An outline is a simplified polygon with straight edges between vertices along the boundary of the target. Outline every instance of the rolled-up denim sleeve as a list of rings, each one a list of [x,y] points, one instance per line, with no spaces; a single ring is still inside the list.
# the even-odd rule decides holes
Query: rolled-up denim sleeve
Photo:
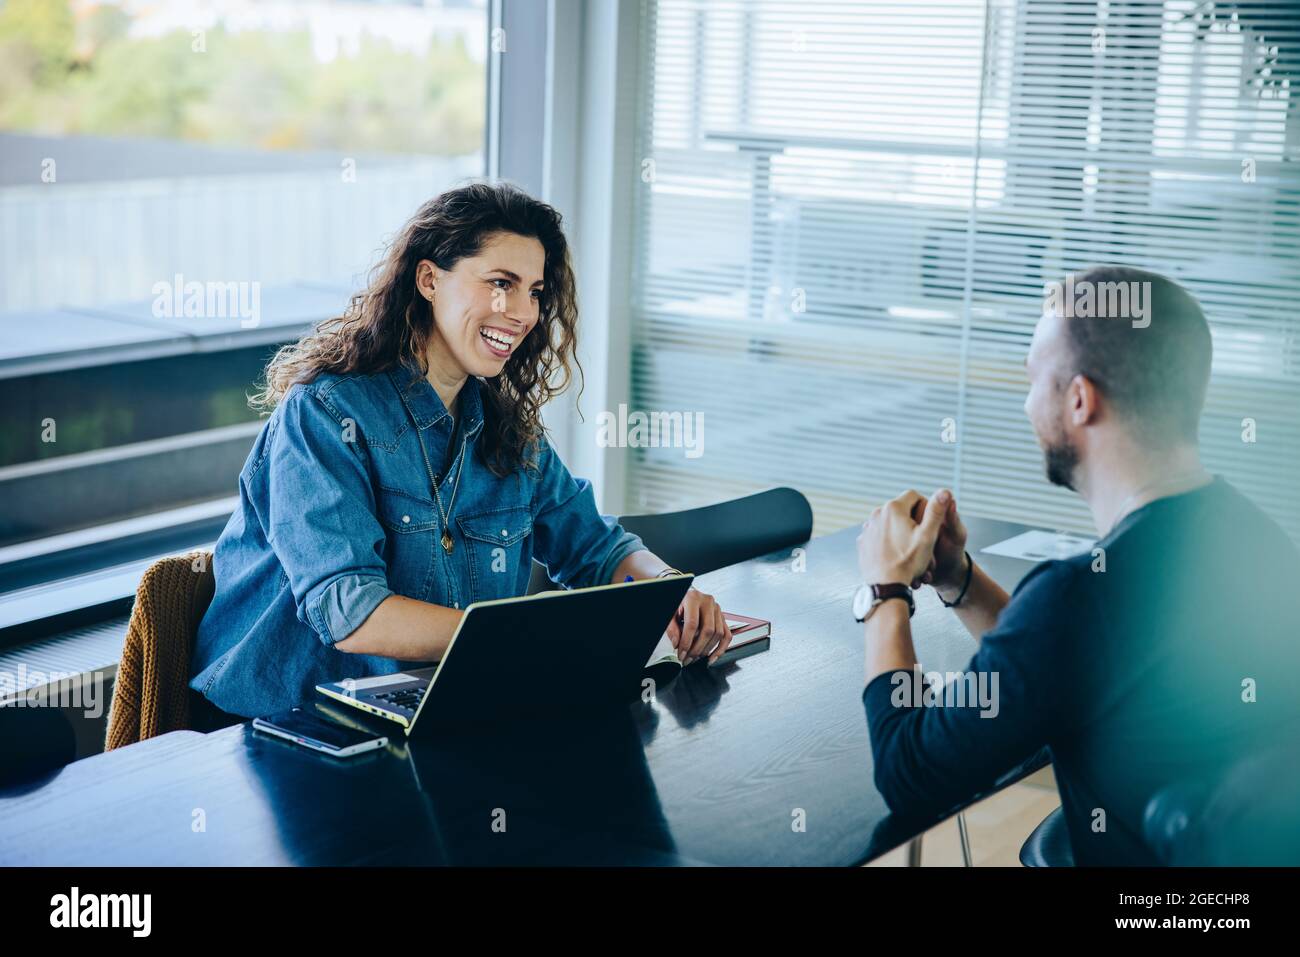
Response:
[[[533,503],[535,545],[534,556],[545,565],[552,580],[567,587],[581,587],[609,584],[618,566],[628,555],[645,548],[640,538],[626,531],[613,516],[602,516],[597,508],[591,484],[587,480],[574,478],[544,438],[540,446],[537,467],[539,475]]]
[[[286,574],[296,604],[298,618],[314,630],[324,643],[331,646],[351,635],[390,594],[383,554],[385,533],[376,516],[374,492],[362,453],[343,425],[312,391],[299,387],[292,390],[279,411],[281,419],[264,467],[269,487],[267,537]]]

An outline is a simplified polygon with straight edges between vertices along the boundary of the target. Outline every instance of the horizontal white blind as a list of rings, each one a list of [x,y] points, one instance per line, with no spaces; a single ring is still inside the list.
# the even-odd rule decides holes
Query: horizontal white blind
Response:
[[[703,413],[704,453],[693,458],[668,447],[635,450],[628,499],[637,510],[676,509],[776,484],[793,484],[813,500],[819,533],[860,521],[870,507],[906,488],[954,485],[967,512],[1086,532],[1092,524],[1078,497],[1049,485],[1023,406],[1027,386],[1022,365],[1046,283],[1091,263],[1120,263],[1154,269],[1183,282],[1200,298],[1212,322],[1216,356],[1201,437],[1205,459],[1300,537],[1300,87],[1300,3],[1073,0],[910,0],[873,2],[647,0],[643,3],[631,406]],[[1256,442],[1243,442],[1244,419],[1254,420]]]

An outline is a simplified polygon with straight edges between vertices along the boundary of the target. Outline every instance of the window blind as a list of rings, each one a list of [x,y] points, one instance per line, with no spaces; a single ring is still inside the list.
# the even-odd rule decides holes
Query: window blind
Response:
[[[627,500],[634,510],[671,510],[783,483],[798,487],[813,501],[819,534],[861,521],[870,508],[905,489],[953,486],[966,512],[1074,531],[1092,531],[1090,516],[1076,495],[1048,484],[1023,404],[1027,389],[1023,363],[1046,284],[1088,264],[1121,263],[1167,273],[1197,294],[1211,321],[1216,355],[1201,435],[1204,458],[1300,539],[1300,186],[1300,8],[1293,3],[1120,0],[921,0],[874,2],[644,0],[642,4],[630,399],[634,409],[697,412],[705,425],[702,455],[664,447],[631,450]]]

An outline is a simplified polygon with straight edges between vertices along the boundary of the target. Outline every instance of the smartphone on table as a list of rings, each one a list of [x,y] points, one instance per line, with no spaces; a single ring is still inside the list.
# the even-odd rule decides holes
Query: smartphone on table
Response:
[[[340,758],[349,757],[387,746],[388,740],[386,736],[343,726],[308,713],[298,708],[255,719],[251,722],[256,730],[290,741],[306,748]]]

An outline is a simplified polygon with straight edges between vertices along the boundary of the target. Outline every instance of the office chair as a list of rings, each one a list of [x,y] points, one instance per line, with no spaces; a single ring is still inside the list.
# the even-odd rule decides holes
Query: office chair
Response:
[[[212,707],[188,687],[190,655],[197,626],[209,604],[215,588],[211,552],[195,552],[188,555],[165,558],[150,565],[139,583],[115,680],[104,749],[109,750],[175,730],[187,729],[212,730]],[[67,718],[54,708],[0,708],[0,738],[13,743],[0,767],[0,785],[9,786],[32,782],[76,759],[75,734]]]
[[[145,572],[139,584],[116,677],[105,744],[107,751],[176,730],[210,731],[227,724],[203,696],[189,688],[191,654],[198,626],[216,590],[211,551],[196,551],[186,555],[167,557],[154,562]]]
[[[30,784],[57,771],[76,758],[75,734],[72,725],[57,707],[24,707],[8,706],[0,709],[0,740],[6,741],[4,760],[0,762],[0,787],[7,788]]]
[[[1143,838],[1161,863],[1172,866],[1300,866],[1300,746],[1294,741],[1284,741],[1251,754],[1229,766],[1222,775],[1207,780],[1184,782],[1163,789],[1150,800],[1144,812]]]
[[[1300,748],[1294,741],[1285,741],[1251,754],[1229,766],[1221,775],[1169,785],[1152,796],[1143,813],[1143,839],[1161,864],[1171,866],[1300,866]],[[1058,808],[1044,819],[1021,847],[1020,860],[1027,867],[1074,866],[1074,862],[1062,809]]]
[[[779,487],[751,495],[706,506],[668,513],[624,516],[619,521],[626,530],[639,536],[648,548],[673,567],[695,574],[702,574],[781,549],[804,543],[811,537],[813,516],[811,506],[804,495],[793,488]],[[534,562],[528,593],[533,594],[558,587],[549,579],[544,566]]]
[[[1019,860],[1024,867],[1074,867],[1074,861],[1067,827],[1062,808],[1060,806],[1045,817],[1024,842],[1019,853]]]

